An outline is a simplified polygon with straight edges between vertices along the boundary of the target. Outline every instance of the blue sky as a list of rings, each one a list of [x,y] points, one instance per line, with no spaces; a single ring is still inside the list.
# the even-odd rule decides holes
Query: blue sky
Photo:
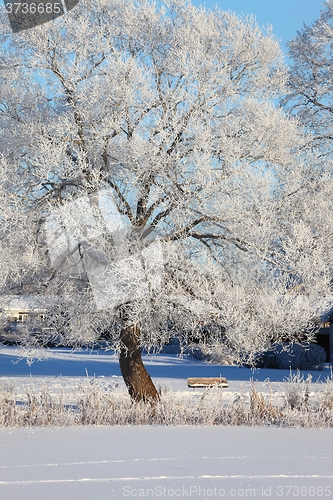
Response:
[[[205,0],[191,0],[194,5],[204,4],[207,8],[211,8],[216,5],[223,10],[230,10],[240,14],[255,14],[259,26],[267,26],[267,24],[272,24],[274,33],[281,42],[281,48],[287,52],[286,42],[294,38],[297,32],[303,28],[303,22],[310,24],[318,18],[323,2],[320,0]]]

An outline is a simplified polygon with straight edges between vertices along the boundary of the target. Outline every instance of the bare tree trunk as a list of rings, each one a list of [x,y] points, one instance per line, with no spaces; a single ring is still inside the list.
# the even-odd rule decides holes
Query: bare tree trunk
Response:
[[[131,398],[137,402],[155,402],[159,400],[159,395],[143,363],[140,351],[140,327],[136,325],[131,325],[129,326],[123,326],[121,333],[121,340],[123,345],[120,350],[119,359],[121,372]]]

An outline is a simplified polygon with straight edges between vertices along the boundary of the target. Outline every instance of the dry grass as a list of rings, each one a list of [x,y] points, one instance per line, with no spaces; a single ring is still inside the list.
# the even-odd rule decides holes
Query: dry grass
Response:
[[[253,383],[250,394],[240,393],[230,405],[223,402],[223,392],[218,389],[210,388],[201,393],[177,393],[167,390],[161,391],[161,401],[154,405],[133,403],[124,390],[103,387],[94,379],[86,382],[73,393],[73,404],[68,404],[67,399],[62,392],[56,396],[50,394],[46,385],[37,392],[32,388],[27,389],[23,401],[18,401],[14,387],[5,381],[0,388],[0,427],[67,426],[100,425],[198,425],[206,426],[227,425],[302,427],[333,427],[333,381],[331,377],[320,385],[315,402],[309,400],[309,389],[310,379],[304,380],[299,375],[291,377],[284,385],[284,403],[279,406],[272,404],[272,390],[269,396],[258,393]]]

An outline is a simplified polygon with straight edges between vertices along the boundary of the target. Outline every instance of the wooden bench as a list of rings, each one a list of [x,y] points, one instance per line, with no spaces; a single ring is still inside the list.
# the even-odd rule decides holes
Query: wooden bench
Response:
[[[218,386],[216,387],[225,388],[229,386],[229,385],[226,378],[222,377],[215,378],[213,377],[207,377],[203,378],[189,378],[187,379],[187,383],[188,387],[193,388],[204,388]]]

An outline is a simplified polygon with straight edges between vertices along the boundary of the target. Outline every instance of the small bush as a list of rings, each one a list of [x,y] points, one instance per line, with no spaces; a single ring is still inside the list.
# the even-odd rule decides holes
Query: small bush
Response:
[[[236,363],[236,356],[233,350],[227,346],[221,345],[212,347],[208,345],[204,344],[200,344],[190,347],[189,351],[194,358],[202,361],[206,361],[214,364],[227,365],[232,365]]]
[[[309,370],[320,367],[326,361],[326,352],[324,348],[316,344],[311,343],[309,344],[292,344],[294,345],[283,344],[277,345],[274,351],[270,351],[264,354],[257,366],[285,369],[289,369]]]
[[[299,370],[296,375],[291,374],[285,383],[285,403],[287,408],[294,409],[296,408],[300,410],[304,409],[308,410],[309,400],[309,388],[312,378],[310,374],[305,380],[302,374],[301,376]]]

